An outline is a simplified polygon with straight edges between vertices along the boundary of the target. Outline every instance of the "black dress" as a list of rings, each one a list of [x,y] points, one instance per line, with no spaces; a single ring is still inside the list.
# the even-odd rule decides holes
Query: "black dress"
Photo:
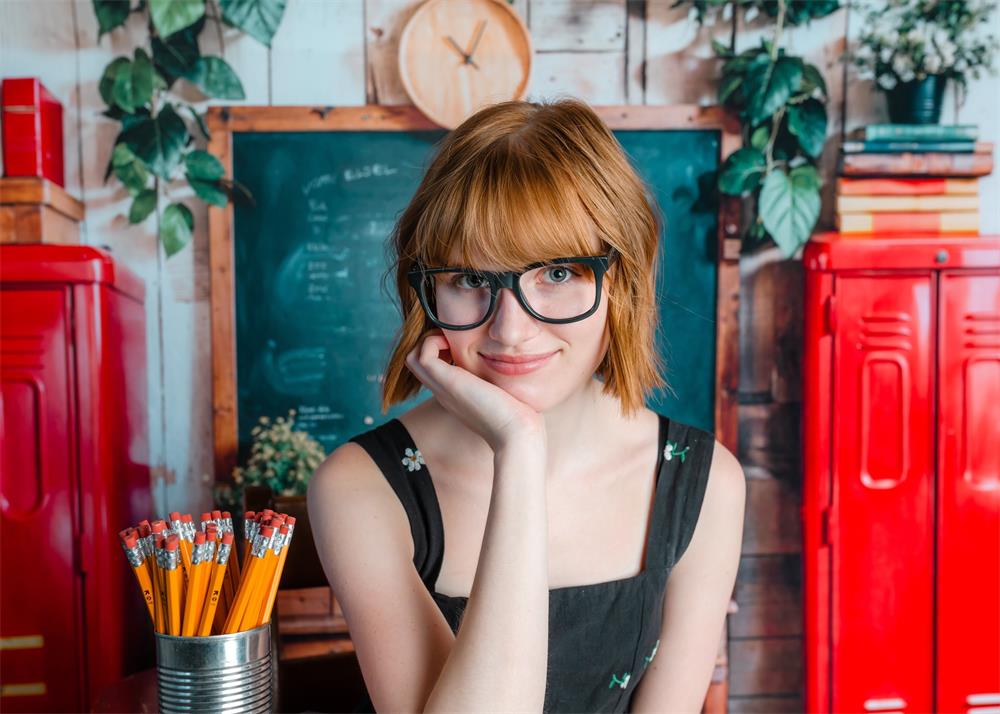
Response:
[[[628,712],[631,697],[658,648],[665,586],[669,573],[690,542],[701,508],[715,441],[713,434],[659,415],[659,450],[653,512],[647,535],[645,561],[639,575],[606,582],[550,589],[548,671],[543,712]],[[397,418],[350,439],[363,447],[375,461],[402,502],[409,519],[414,546],[414,566],[455,634],[469,598],[439,594],[433,590],[443,561],[444,533],[438,501],[428,470],[408,431]],[[366,691],[354,712],[375,712]]]

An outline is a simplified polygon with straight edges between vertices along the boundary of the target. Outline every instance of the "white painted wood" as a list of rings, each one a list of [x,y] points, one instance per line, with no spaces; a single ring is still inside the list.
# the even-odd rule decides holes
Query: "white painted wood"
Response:
[[[365,100],[364,63],[363,0],[289,0],[281,25],[272,41],[271,58],[271,97],[273,105],[361,105]]]
[[[80,159],[76,142],[66,140],[77,131],[80,110],[77,92],[77,56],[74,37],[73,12],[72,0],[47,0],[41,3],[9,1],[0,1],[0,78],[37,77],[63,106],[64,166],[65,189],[78,199],[82,193]],[[2,170],[2,156],[0,156],[0,170]]]
[[[626,29],[625,0],[532,0],[529,21],[534,44],[537,52],[562,51],[608,51],[615,52],[624,50]]]
[[[626,0],[626,56],[625,79],[625,102],[629,104],[646,104],[645,80],[646,36],[646,22],[647,0]]]
[[[649,3],[647,10],[646,49],[646,104],[691,104],[706,105],[716,103],[718,65],[711,48],[711,36],[728,44],[730,26],[719,23],[715,26],[699,28],[695,21],[688,21],[688,9],[684,7],[671,8],[672,3],[655,1]]]
[[[367,85],[366,94],[368,103],[387,105],[409,105],[414,104],[405,89],[400,76],[398,58],[399,40],[404,27],[421,3],[410,0],[365,0],[365,33],[367,72]]]
[[[623,77],[625,64],[624,51],[612,53],[601,52],[594,53],[556,52],[536,53],[526,99],[553,98],[563,95],[571,95],[593,104],[622,104],[625,100]]]

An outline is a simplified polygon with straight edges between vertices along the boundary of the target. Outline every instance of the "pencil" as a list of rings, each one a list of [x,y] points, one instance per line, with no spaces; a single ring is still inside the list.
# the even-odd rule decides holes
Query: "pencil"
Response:
[[[251,596],[254,593],[259,575],[258,571],[267,551],[267,546],[273,534],[273,529],[269,526],[262,526],[256,537],[233,604],[230,609],[223,628],[223,634],[231,634],[239,631]]]
[[[155,618],[152,585],[143,550],[140,544],[138,532],[133,527],[119,533],[126,557],[134,573],[143,595],[151,620],[155,624]]]
[[[165,521],[157,520],[151,523],[151,537],[153,556],[150,561],[152,568],[152,577],[153,591],[156,608],[155,629],[161,633],[166,633],[168,629],[167,624],[166,594],[165,581],[163,575],[161,550],[165,541],[163,534],[165,530]]]
[[[213,566],[208,595],[198,628],[198,635],[207,636],[211,634],[217,606],[219,602],[227,564],[229,560],[234,538],[232,533],[224,533],[219,544]]]
[[[168,632],[172,635],[177,636],[181,634],[181,615],[182,611],[181,592],[182,573],[180,569],[179,536],[175,533],[171,533],[166,540],[164,561],[167,593]]]
[[[181,636],[193,636],[199,626],[207,581],[209,575],[206,562],[210,557],[210,550],[214,544],[206,542],[206,534],[202,532],[197,532],[194,538],[194,545],[186,598],[184,604],[183,622]]]
[[[257,626],[269,623],[273,606],[275,601],[283,568],[293,534],[296,518],[288,517],[285,525],[281,526],[281,547],[279,557],[274,574],[271,580],[270,587],[263,604],[262,614],[257,622]]]
[[[267,545],[263,559],[258,568],[258,574],[239,628],[240,632],[258,627],[258,621],[262,612],[262,602],[269,592],[271,579],[278,559],[277,552],[280,548],[282,540],[280,534],[281,522],[280,518],[273,518],[270,524],[272,535]]]

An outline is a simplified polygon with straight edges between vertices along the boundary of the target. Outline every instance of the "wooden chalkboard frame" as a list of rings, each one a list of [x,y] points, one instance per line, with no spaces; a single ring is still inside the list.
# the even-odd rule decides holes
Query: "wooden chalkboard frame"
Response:
[[[227,481],[238,456],[238,416],[237,409],[234,258],[233,243],[234,213],[232,203],[224,207],[209,207],[209,225],[213,432],[215,480]],[[233,165],[232,149],[234,132],[296,132],[437,130],[441,129],[412,106],[364,105],[339,107],[281,106],[213,106],[207,110],[207,124],[211,137],[208,150],[222,162],[227,176],[232,177]],[[716,439],[737,454],[738,342],[740,199],[719,193],[715,385],[714,415]],[[717,129],[720,133],[718,166],[742,145],[739,120],[719,105],[639,105],[592,107],[612,130]]]

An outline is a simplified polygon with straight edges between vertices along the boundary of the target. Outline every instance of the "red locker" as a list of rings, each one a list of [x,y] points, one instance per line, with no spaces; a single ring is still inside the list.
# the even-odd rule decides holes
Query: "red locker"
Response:
[[[803,545],[806,710],[814,712],[995,712],[1000,701],[1000,237],[840,239],[836,232],[816,235],[805,248],[804,418]]]
[[[0,245],[0,466],[0,629],[1,711],[84,711],[103,687],[130,672],[150,665],[150,625],[116,536],[117,530],[152,513],[148,462],[144,290],[142,282],[103,251],[84,246]]]

